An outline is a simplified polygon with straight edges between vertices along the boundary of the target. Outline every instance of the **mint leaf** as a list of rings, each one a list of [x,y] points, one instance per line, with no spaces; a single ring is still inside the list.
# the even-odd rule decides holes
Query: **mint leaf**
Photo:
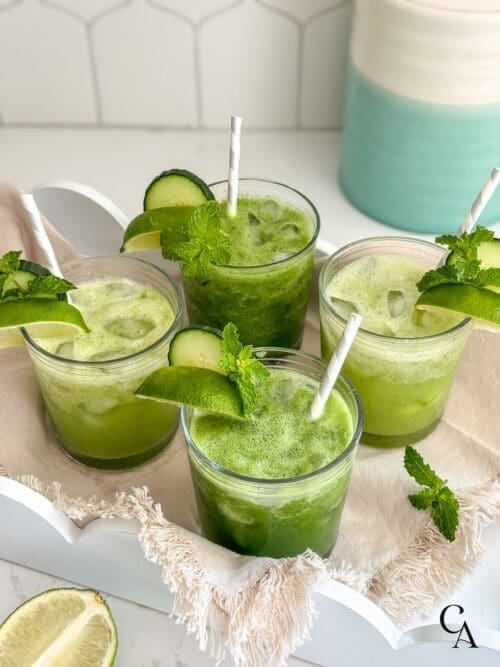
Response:
[[[219,201],[211,200],[197,207],[188,222],[187,238],[184,230],[177,238],[163,231],[160,236],[160,240],[163,256],[168,259],[182,262],[182,269],[183,275],[203,283],[207,282],[210,277],[213,264],[220,265],[226,264],[230,261],[229,240],[222,228],[223,205]]]
[[[491,286],[500,287],[500,268],[492,268],[488,269],[483,269],[479,270],[475,280],[477,286]]]
[[[221,345],[222,355],[228,355],[228,364],[231,363],[230,359],[235,358],[242,352],[243,346],[239,340],[239,335],[236,326],[232,323],[228,323],[224,328],[222,341]]]
[[[408,498],[413,506],[418,509],[422,509],[423,510],[431,507],[436,495],[435,489],[425,489],[417,494],[413,494],[408,496]]]
[[[55,296],[77,288],[72,283],[62,278],[52,275],[37,275],[34,279],[29,282],[26,296]]]
[[[15,272],[19,268],[20,258],[23,251],[9,251],[0,258],[0,274],[10,274]]]
[[[446,283],[458,283],[459,281],[457,269],[454,265],[445,265],[438,269],[434,269],[426,272],[417,284],[417,288],[422,292],[438,285]]]
[[[256,385],[260,379],[264,379],[270,375],[269,369],[252,356],[252,345],[242,346],[236,326],[232,323],[228,323],[223,330],[221,349],[221,357],[218,365],[227,372],[230,380],[236,383],[241,396],[245,416],[249,416],[254,408],[257,397]]]
[[[441,284],[468,284],[478,287],[489,285],[497,285],[500,280],[497,273],[500,269],[493,269],[481,270],[481,262],[478,258],[478,249],[481,243],[492,240],[494,236],[493,231],[478,225],[473,232],[464,234],[459,237],[451,235],[443,235],[436,238],[436,243],[446,245],[453,254],[452,262],[436,269],[429,270],[416,285],[421,292]],[[492,271],[492,275],[485,275],[486,271]],[[493,282],[485,282],[489,279]]]
[[[405,447],[404,465],[409,475],[414,478],[417,483],[426,486],[436,489],[440,488],[444,483],[442,480],[423,459],[419,452],[411,446]]]
[[[409,495],[408,499],[415,508],[421,510],[431,509],[431,516],[437,528],[448,541],[454,541],[459,520],[459,504],[452,490],[446,484],[424,460],[414,448],[407,446],[405,449],[404,464],[407,471],[418,483],[426,487],[418,493]]]
[[[438,529],[448,541],[454,541],[456,536],[456,531],[458,526],[459,504],[454,494],[449,488],[445,486],[441,490],[433,503],[431,514],[433,520]]]
[[[466,233],[459,237],[450,234],[438,236],[435,240],[436,243],[447,246],[451,252],[454,252],[466,260],[469,261],[477,258],[477,251],[480,244],[485,241],[491,241],[494,237],[494,232],[482,226],[478,225],[472,233]]]

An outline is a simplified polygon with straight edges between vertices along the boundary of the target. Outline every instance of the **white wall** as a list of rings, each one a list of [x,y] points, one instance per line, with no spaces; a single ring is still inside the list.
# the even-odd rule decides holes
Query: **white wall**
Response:
[[[353,0],[0,0],[0,125],[87,125],[155,127],[226,128],[230,113],[243,115],[246,128],[334,128],[340,124],[343,82]]]

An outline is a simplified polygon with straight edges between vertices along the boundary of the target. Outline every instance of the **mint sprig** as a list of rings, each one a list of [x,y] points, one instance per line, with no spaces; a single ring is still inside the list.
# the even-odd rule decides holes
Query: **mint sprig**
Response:
[[[468,284],[476,287],[495,286],[500,286],[500,268],[481,270],[481,262],[478,258],[478,251],[480,244],[486,241],[491,241],[494,237],[494,232],[484,227],[478,225],[473,232],[463,234],[459,237],[450,234],[439,236],[435,239],[436,243],[447,246],[450,252],[454,253],[454,263],[445,265],[437,269],[433,269],[425,273],[417,285],[418,289],[422,292],[438,285],[447,284]]]
[[[77,288],[72,283],[62,278],[53,275],[49,273],[42,275],[37,275],[27,283],[16,281],[16,273],[22,269],[21,262],[21,257],[22,251],[9,251],[0,258],[0,302],[19,300],[29,297],[55,297],[68,291]]]
[[[243,406],[244,415],[249,416],[254,408],[257,396],[255,387],[259,380],[269,376],[270,372],[267,367],[252,356],[252,345],[243,346],[239,339],[239,335],[236,326],[232,323],[228,323],[223,329],[221,348],[221,357],[218,362],[219,366],[227,372],[230,380],[236,383],[241,395]]]
[[[182,271],[185,277],[191,278],[205,284],[210,278],[213,265],[221,265],[226,264],[230,261],[229,240],[222,228],[223,205],[219,201],[211,200],[197,207],[188,222],[187,231],[187,240],[181,241],[162,230],[160,240],[163,256],[167,259],[182,262]]]
[[[418,493],[409,495],[408,499],[415,508],[421,510],[431,509],[431,516],[437,528],[448,541],[455,541],[459,519],[459,504],[453,492],[447,485],[423,459],[421,455],[412,446],[407,446],[405,450],[404,465],[408,473],[419,484],[426,487]]]

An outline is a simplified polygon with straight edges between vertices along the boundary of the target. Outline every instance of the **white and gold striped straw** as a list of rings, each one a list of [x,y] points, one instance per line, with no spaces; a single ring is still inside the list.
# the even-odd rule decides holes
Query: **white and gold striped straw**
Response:
[[[344,330],[335,349],[328,365],[321,383],[314,397],[310,410],[310,419],[315,420],[320,418],[324,410],[327,401],[333,389],[341,370],[348,353],[353,343],[363,318],[358,313],[351,313]]]
[[[230,156],[229,161],[228,187],[227,206],[228,216],[232,218],[236,217],[237,207],[240,152],[240,140],[242,120],[239,116],[231,116]]]
[[[457,231],[455,236],[459,237],[466,233],[470,233],[500,183],[500,167],[495,167],[484,184],[481,190],[471,206],[463,222]]]

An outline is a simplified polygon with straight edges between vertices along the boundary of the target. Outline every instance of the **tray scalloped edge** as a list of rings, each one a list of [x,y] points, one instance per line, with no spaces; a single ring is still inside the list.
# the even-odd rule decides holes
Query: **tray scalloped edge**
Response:
[[[172,598],[168,601],[163,593],[158,593],[159,569],[145,559],[137,541],[138,525],[135,520],[97,519],[80,528],[45,497],[13,479],[0,476],[0,515],[7,520],[3,528],[0,546],[0,557],[23,565],[77,582],[162,611],[170,611]],[[345,606],[374,627],[393,649],[400,649],[422,643],[451,641],[439,624],[420,625],[402,632],[381,609],[354,589],[335,581],[330,581],[317,586],[316,593]],[[44,184],[33,191],[37,203],[51,204],[51,221],[60,233],[65,234],[67,219],[61,207],[61,216],[57,216],[57,200],[74,196],[79,209],[88,203],[93,212],[100,208],[99,222],[101,233],[103,224],[109,228],[109,237],[112,244],[129,219],[108,197],[89,186],[71,181],[64,180]],[[479,646],[500,651],[500,630],[473,625],[474,638]],[[72,242],[83,255],[92,249],[86,246],[88,227],[80,237],[73,229]],[[319,238],[318,251],[330,255],[336,248],[330,243]],[[120,564],[112,556],[121,552]],[[103,562],[105,553],[109,557]]]

